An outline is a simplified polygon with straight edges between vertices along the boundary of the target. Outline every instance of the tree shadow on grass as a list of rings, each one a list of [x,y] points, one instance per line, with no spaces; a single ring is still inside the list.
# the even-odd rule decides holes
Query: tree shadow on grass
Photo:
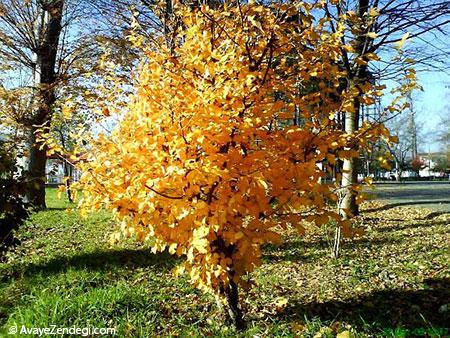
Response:
[[[284,242],[282,245],[277,246],[273,245],[269,245],[264,248],[263,258],[265,262],[296,261],[305,263],[309,262],[313,262],[326,255],[330,255],[332,244],[328,242],[324,239],[312,241],[306,241],[301,239]],[[342,250],[350,249],[357,247],[373,247],[396,244],[402,241],[401,239],[393,238],[379,238],[371,239],[362,237],[342,241]]]
[[[68,210],[72,208],[74,208],[74,206],[68,206],[66,207],[48,207],[44,210],[43,211],[43,212],[48,211],[64,211]]]
[[[404,225],[395,225],[381,228],[377,228],[376,231],[380,233],[397,231],[412,230],[412,229],[425,228],[433,227],[443,225],[448,225],[448,221],[435,221],[431,223],[429,222],[419,222],[422,220],[417,220],[416,222]]]
[[[404,328],[408,329],[429,328],[448,328],[450,321],[449,308],[445,309],[445,304],[450,304],[450,279],[429,279],[424,281],[426,287],[421,290],[382,290],[367,294],[363,296],[345,301],[330,301],[322,303],[303,303],[294,299],[280,316],[285,320],[303,320],[305,316],[309,318],[318,317],[323,321],[342,321],[356,327],[361,327],[368,324],[372,327],[376,327],[381,331],[388,328]]]
[[[284,242],[280,245],[274,245],[270,244],[265,246],[264,249],[263,259],[267,262],[288,261],[292,261],[311,262],[328,253],[329,243],[323,239],[312,241],[307,241],[300,239],[292,240]]]
[[[450,212],[442,211],[440,212],[433,212],[428,215],[425,218],[424,216],[424,220],[432,220],[432,219],[442,215],[450,215]]]
[[[76,269],[90,271],[107,271],[114,267],[118,267],[131,269],[138,267],[154,267],[161,271],[166,271],[174,267],[178,259],[166,252],[155,254],[151,253],[150,249],[138,248],[140,249],[129,249],[101,250],[83,253],[70,256],[63,256],[54,258],[42,263],[34,263],[21,267],[13,268],[14,274],[24,274],[25,276],[39,273],[54,274],[64,272],[69,269]]]
[[[410,206],[430,205],[431,204],[450,204],[450,200],[430,200],[422,201],[418,200],[420,201],[412,201],[402,202],[387,204],[381,207],[369,209],[364,210],[363,213],[369,213],[389,210],[397,207]]]
[[[358,238],[350,239],[344,242],[343,242],[342,246],[343,248],[348,247],[358,247],[363,246],[361,247],[368,246],[366,247],[373,246],[373,247],[378,246],[391,245],[400,243],[402,240],[398,238],[387,237],[383,238],[372,238],[360,237]]]

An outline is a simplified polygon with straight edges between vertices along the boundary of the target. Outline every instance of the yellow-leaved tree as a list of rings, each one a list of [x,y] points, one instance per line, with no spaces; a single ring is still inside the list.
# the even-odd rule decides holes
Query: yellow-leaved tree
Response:
[[[186,259],[178,271],[186,271],[197,287],[214,293],[223,301],[237,328],[243,327],[242,312],[239,305],[238,286],[247,287],[247,275],[261,263],[261,248],[264,244],[281,242],[280,230],[289,226],[297,227],[302,233],[301,219],[306,219],[320,225],[327,223],[331,217],[340,222],[340,215],[326,208],[327,201],[336,200],[336,185],[321,183],[328,164],[334,164],[336,160],[358,156],[356,149],[363,149],[368,142],[389,134],[383,126],[365,123],[355,134],[346,134],[335,117],[338,112],[353,111],[354,95],[380,95],[369,83],[363,84],[361,93],[345,83],[345,75],[341,62],[341,39],[345,25],[338,25],[335,33],[326,32],[324,19],[313,25],[312,6],[302,3],[294,5],[278,5],[266,6],[251,4],[215,10],[204,7],[193,10],[185,8],[174,9],[180,21],[174,47],[147,47],[145,62],[141,64],[139,85],[126,110],[122,112],[120,122],[110,135],[101,134],[94,143],[82,169],[84,173],[80,183],[85,195],[80,204],[84,210],[107,208],[121,221],[123,232],[140,240],[152,240],[154,252],[166,250]],[[351,234],[349,223],[343,222],[344,233]]]

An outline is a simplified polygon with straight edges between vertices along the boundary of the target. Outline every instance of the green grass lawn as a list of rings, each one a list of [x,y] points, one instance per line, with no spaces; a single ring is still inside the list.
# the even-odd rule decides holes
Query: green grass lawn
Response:
[[[359,221],[367,227],[365,237],[345,241],[341,258],[335,260],[330,258],[329,242],[324,232],[315,232],[303,237],[292,236],[280,247],[265,248],[264,265],[254,272],[255,287],[242,295],[241,301],[245,309],[248,329],[238,335],[267,337],[334,337],[338,332],[349,331],[354,336],[410,336],[428,332],[429,336],[449,336],[450,311],[449,234],[450,218],[448,214],[434,213],[412,208],[380,209],[369,205]],[[63,200],[57,199],[55,190],[48,190],[48,210],[35,213],[17,234],[22,242],[0,267],[0,337],[6,334],[10,326],[47,327],[53,324],[59,327],[115,327],[119,337],[184,336],[234,337],[239,334],[231,327],[222,324],[222,316],[216,307],[214,298],[191,287],[187,278],[173,279],[172,270],[177,264],[177,260],[167,254],[154,255],[145,247],[128,240],[115,247],[108,246],[108,237],[115,227],[107,212],[96,213],[83,220],[76,212],[69,213],[64,209],[71,206]]]

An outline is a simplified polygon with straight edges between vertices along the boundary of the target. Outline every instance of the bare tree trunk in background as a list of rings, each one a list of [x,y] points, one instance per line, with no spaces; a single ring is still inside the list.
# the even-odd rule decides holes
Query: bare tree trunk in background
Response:
[[[25,165],[25,172],[27,185],[26,196],[27,201],[33,205],[37,209],[44,209],[46,206],[45,200],[46,164],[46,147],[40,148],[41,145],[37,142],[36,137],[37,132],[36,127],[28,127],[26,134],[26,148],[28,153],[26,154],[27,158]]]
[[[399,182],[401,181],[402,173],[401,169],[400,168],[400,164],[398,160],[396,158],[395,162],[396,170],[396,181]]]
[[[36,110],[33,116],[31,125],[27,126],[27,134],[28,159],[25,169],[27,177],[29,182],[26,195],[28,201],[37,209],[42,209],[46,207],[45,198],[45,194],[47,147],[36,139],[37,129],[51,121],[53,106],[56,100],[55,95],[56,69],[55,71],[59,39],[62,28],[61,24],[64,5],[64,0],[59,0],[55,1],[44,1],[40,2],[42,10],[40,21],[37,25],[37,29],[40,37],[39,45],[34,52],[35,56],[34,83],[36,90],[35,94]]]
[[[409,124],[411,139],[411,158],[415,160],[418,156],[418,142],[417,137],[418,139],[417,130],[417,126],[415,118],[415,113],[413,109],[412,108],[412,99],[411,102],[411,106],[410,111]]]
[[[66,195],[70,203],[73,203],[72,193],[71,189],[72,175],[72,167],[65,159],[64,162],[64,171],[65,179]]]

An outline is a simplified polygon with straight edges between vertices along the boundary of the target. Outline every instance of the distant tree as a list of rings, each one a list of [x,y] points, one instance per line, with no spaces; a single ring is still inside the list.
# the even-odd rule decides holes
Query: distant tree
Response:
[[[412,168],[411,164],[413,159],[417,159],[417,142],[422,139],[421,135],[422,131],[414,116],[416,114],[410,110],[406,113],[400,114],[386,123],[387,126],[393,136],[397,137],[398,142],[394,144],[385,144],[393,158],[396,171],[396,180],[400,181],[404,171]]]
[[[417,176],[421,176],[419,174],[420,170],[424,169],[426,167],[426,163],[421,159],[418,157],[414,157],[416,158],[412,158],[410,164],[411,169],[415,172]]]
[[[448,156],[436,156],[431,158],[434,163],[433,171],[443,173],[448,173],[450,170],[450,160]]]
[[[20,89],[27,89],[27,95],[23,97],[23,101],[28,101],[28,109],[16,118],[20,139],[21,154],[24,160],[22,173],[26,174],[28,183],[26,191],[27,200],[37,208],[45,208],[45,171],[48,146],[38,137],[43,128],[48,129],[53,117],[56,103],[64,87],[75,91],[80,87],[72,81],[83,74],[88,73],[98,51],[93,35],[87,34],[89,16],[83,1],[77,0],[0,0],[0,67],[3,71],[0,80],[3,84],[3,91],[14,97]],[[20,81],[19,75],[23,75],[24,81]]]
[[[450,165],[450,105],[446,104],[441,114],[439,123],[436,128],[436,135],[435,140],[440,146],[441,151],[444,152],[444,156],[440,156],[436,158],[437,170],[444,172],[448,172]],[[450,96],[448,92],[445,97],[449,100]],[[450,88],[448,85],[447,88]]]
[[[450,154],[450,105],[446,105],[444,109],[445,109],[440,118],[440,120],[439,124],[437,128],[437,134],[436,141],[441,145],[441,149],[449,154]]]
[[[32,73],[34,90],[32,98],[34,102],[26,130],[24,130],[27,143],[27,155],[28,159],[25,170],[28,175],[30,182],[27,191],[28,198],[32,204],[39,208],[45,207],[45,180],[46,148],[41,146],[36,140],[35,126],[43,125],[51,120],[52,106],[56,100],[55,93],[57,56],[60,37],[62,30],[62,20],[64,5],[64,1],[31,1],[3,0],[0,4],[0,41],[2,45],[0,49],[0,55],[4,61],[27,66]]]

